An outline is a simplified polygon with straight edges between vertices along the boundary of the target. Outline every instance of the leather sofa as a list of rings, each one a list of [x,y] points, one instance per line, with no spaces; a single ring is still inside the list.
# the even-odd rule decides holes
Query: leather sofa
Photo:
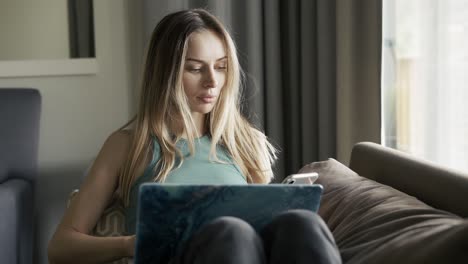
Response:
[[[468,174],[450,169],[374,143],[360,142],[353,147],[349,168],[333,159],[311,163],[303,167],[299,172],[319,172],[319,177],[316,182],[324,187],[319,213],[331,230],[341,253],[343,263],[358,264],[415,264],[468,263]],[[120,212],[124,209],[113,201],[103,214],[94,231],[97,236],[109,236],[122,234],[124,217]],[[126,258],[113,263],[128,263]]]
[[[319,212],[331,230],[338,246],[344,263],[377,263],[381,264],[392,263],[404,264],[433,263],[468,263],[468,173],[453,170],[393,149],[369,142],[362,142],[353,147],[349,168],[333,159],[309,164],[302,168],[301,172],[315,171],[320,175],[316,183],[323,185],[324,191]]]

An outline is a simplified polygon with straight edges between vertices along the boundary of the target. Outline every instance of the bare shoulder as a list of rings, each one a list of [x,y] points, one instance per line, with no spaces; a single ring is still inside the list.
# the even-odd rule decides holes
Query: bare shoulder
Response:
[[[132,139],[132,131],[124,130],[120,130],[114,132],[108,136],[101,149],[94,163],[95,163],[93,167],[99,171],[102,170],[111,171],[112,175],[116,176],[118,170],[123,164],[127,158],[129,153]]]
[[[62,221],[60,230],[66,228],[83,233],[89,234],[92,229],[96,224],[99,218],[115,192],[118,184],[119,170],[125,162],[129,154],[132,139],[132,135],[131,131],[120,130],[110,134],[105,141],[91,167],[84,181],[80,187],[80,191],[67,210]]]
[[[110,180],[112,182],[108,182],[111,186],[115,186],[118,176],[118,172],[121,167],[125,162],[129,154],[132,138],[132,132],[125,130],[119,130],[110,134],[102,146],[87,176],[87,180],[93,181],[97,178]]]
[[[122,151],[130,149],[129,148],[131,143],[132,135],[133,132],[129,130],[119,130],[110,134],[106,140],[103,147],[107,147],[115,149],[121,149]]]
[[[117,177],[117,173],[119,169],[125,161],[129,153],[131,144],[132,136],[131,132],[123,130],[119,130],[114,132],[109,135],[103,144],[95,160],[94,161],[89,174],[88,173],[88,178],[99,177],[103,177],[103,176],[115,178]]]

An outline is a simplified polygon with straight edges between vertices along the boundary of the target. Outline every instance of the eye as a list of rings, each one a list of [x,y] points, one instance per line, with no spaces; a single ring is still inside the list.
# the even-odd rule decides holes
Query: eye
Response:
[[[192,73],[198,73],[202,71],[202,68],[200,67],[195,67],[191,66],[193,67],[189,67],[185,68],[188,69],[186,70]]]
[[[228,68],[227,67],[226,65],[220,65],[215,67],[216,70],[224,71]]]

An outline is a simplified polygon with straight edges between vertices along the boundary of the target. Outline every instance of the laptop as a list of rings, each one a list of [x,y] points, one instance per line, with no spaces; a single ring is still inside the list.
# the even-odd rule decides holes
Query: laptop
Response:
[[[177,255],[191,236],[205,224],[220,216],[232,216],[240,218],[249,223],[255,230],[259,231],[271,221],[277,215],[289,209],[304,209],[316,212],[318,209],[323,188],[317,184],[310,185],[280,184],[219,185],[190,185],[146,183],[139,188],[139,199],[137,213],[135,264],[152,263],[168,263],[173,256]]]

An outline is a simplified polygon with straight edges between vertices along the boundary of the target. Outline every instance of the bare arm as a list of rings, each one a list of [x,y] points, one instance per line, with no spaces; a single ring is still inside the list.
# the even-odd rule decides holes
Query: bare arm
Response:
[[[97,237],[89,235],[110,200],[118,184],[118,172],[121,166],[124,162],[128,153],[130,144],[130,134],[127,132],[120,131],[114,133],[107,139],[98,155],[77,195],[66,211],[51,240],[49,243],[48,250],[49,261],[54,264],[67,263],[101,263],[119,259],[128,256],[133,256],[134,236],[106,237]]]

